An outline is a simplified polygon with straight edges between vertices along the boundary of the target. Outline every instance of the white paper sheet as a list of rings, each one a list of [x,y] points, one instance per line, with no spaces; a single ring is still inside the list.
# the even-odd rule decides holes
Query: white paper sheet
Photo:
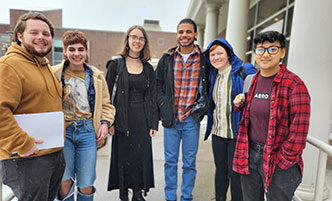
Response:
[[[15,118],[19,126],[26,132],[27,132],[30,137],[37,139],[42,139],[44,142],[41,144],[36,144],[38,149],[44,149],[60,147],[64,147],[64,116],[63,112],[48,112],[44,113],[40,113],[24,114],[14,115]]]

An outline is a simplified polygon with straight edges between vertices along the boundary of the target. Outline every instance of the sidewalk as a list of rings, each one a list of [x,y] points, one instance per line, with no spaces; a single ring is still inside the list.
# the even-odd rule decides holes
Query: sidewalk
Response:
[[[197,169],[196,184],[193,193],[194,200],[201,201],[207,201],[214,200],[214,166],[211,145],[211,140],[203,141],[203,130],[206,129],[202,127],[201,130],[200,141],[196,164]],[[164,193],[164,172],[163,134],[163,129],[164,128],[160,127],[156,137],[152,138],[153,144],[154,172],[155,180],[155,188],[151,189],[148,195],[145,199],[148,201],[161,201],[165,200]],[[109,192],[106,190],[107,186],[108,179],[110,158],[109,155],[110,151],[110,147],[108,146],[99,151],[98,155],[97,170],[97,179],[95,183],[97,190],[95,198],[96,201],[114,201],[119,200],[118,195],[119,194],[118,190],[113,191]],[[181,177],[182,165],[181,154],[179,158],[180,161],[178,167],[179,172],[178,175],[178,196],[178,201],[180,198]]]
[[[215,171],[210,140],[203,141],[203,134],[205,130],[204,124],[202,122],[201,127],[200,141],[196,164],[197,168],[196,184],[193,193],[194,201],[214,201],[214,171]],[[118,190],[112,191],[110,192],[106,190],[107,188],[108,179],[110,163],[110,140],[107,146],[98,151],[97,170],[97,178],[95,184],[97,191],[95,195],[95,201],[119,201],[118,194],[119,194]],[[155,180],[155,188],[151,189],[146,198],[147,201],[164,201],[164,172],[163,164],[164,166],[163,143],[163,128],[160,126],[157,136],[152,139],[153,143],[154,172]],[[332,192],[332,169],[327,169],[326,176],[326,182],[331,194]],[[178,174],[178,184],[181,184],[181,170],[182,165],[181,156],[179,157]],[[9,188],[5,186],[3,196],[9,193]],[[178,201],[180,198],[180,186],[178,186]],[[330,198],[324,201],[332,201],[332,195]],[[17,199],[12,200],[17,201]]]

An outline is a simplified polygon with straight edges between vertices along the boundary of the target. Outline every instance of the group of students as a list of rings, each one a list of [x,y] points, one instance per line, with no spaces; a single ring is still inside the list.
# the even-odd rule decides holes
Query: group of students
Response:
[[[144,201],[150,188],[154,188],[154,179],[151,138],[157,134],[159,119],[164,127],[164,151],[165,199],[169,201],[177,200],[177,174],[180,144],[182,148],[182,172],[181,201],[193,200],[192,192],[195,186],[196,168],[196,157],[199,142],[200,122],[207,113],[207,126],[205,134],[205,141],[212,133],[212,148],[216,170],[215,177],[216,201],[226,201],[226,194],[230,182],[232,201],[263,201],[265,196],[268,201],[281,200],[291,200],[294,193],[302,178],[303,162],[301,156],[304,148],[308,131],[310,114],[310,97],[302,80],[279,62],[285,55],[285,37],[274,30],[258,34],[254,41],[254,54],[259,70],[237,57],[231,45],[224,39],[220,38],[213,40],[204,52],[195,43],[198,34],[195,22],[187,18],[180,21],[177,27],[176,39],[179,45],[165,52],[159,61],[155,71],[148,62],[151,58],[147,33],[142,26],[132,26],[125,35],[119,58],[107,62],[106,80],[101,71],[87,63],[88,40],[84,33],[77,31],[68,31],[63,34],[63,45],[64,61],[51,69],[45,56],[51,51],[54,29],[50,21],[40,13],[31,12],[21,16],[14,30],[14,41],[4,57],[0,58],[0,143],[1,175],[4,184],[10,186],[18,200],[60,200],[73,201],[75,196],[77,201],[91,201],[96,191],[94,184],[96,173],[97,150],[105,145],[108,135],[112,135],[111,160],[107,190],[119,189],[120,200],[129,201],[129,188],[133,193],[131,201]],[[35,145],[43,142],[32,138],[17,125],[13,114],[49,112],[63,111],[65,119],[66,133],[63,151],[59,148],[40,150]],[[242,93],[245,80],[252,83],[246,96]],[[254,75],[250,81],[245,78]],[[18,155],[11,157],[14,152]]]

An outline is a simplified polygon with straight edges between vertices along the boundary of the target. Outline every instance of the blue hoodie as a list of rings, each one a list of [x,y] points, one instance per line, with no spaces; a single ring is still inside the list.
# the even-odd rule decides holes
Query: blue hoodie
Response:
[[[210,69],[209,76],[209,90],[208,88],[209,95],[209,99],[208,118],[206,131],[204,139],[205,140],[208,138],[211,132],[213,121],[213,111],[215,108],[215,104],[213,101],[212,94],[218,70],[211,65],[209,55],[209,50],[214,44],[218,44],[222,43],[228,47],[229,49],[230,62],[232,67],[231,72],[232,86],[233,94],[232,101],[238,94],[243,93],[243,78],[240,76],[239,71],[243,63],[243,61],[236,56],[231,45],[223,38],[217,38],[211,42],[205,52],[206,59]],[[234,112],[234,105],[233,108],[233,119],[234,133],[236,137],[239,130],[239,125],[241,118],[242,112]],[[244,73],[247,75],[252,74],[256,74],[257,70],[253,65],[249,63],[245,63],[243,66]]]

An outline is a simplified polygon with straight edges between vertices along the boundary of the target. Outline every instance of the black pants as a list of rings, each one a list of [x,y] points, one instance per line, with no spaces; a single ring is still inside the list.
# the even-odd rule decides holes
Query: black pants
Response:
[[[12,159],[4,160],[0,162],[0,166],[1,176],[4,184],[9,186],[12,190],[19,201],[53,201],[59,190],[60,185],[65,166],[64,156],[62,151],[58,151],[50,154],[38,157],[30,158],[24,158]]]
[[[215,164],[216,168],[215,179],[215,183],[216,201],[226,201],[226,196],[229,185],[229,181],[231,184],[231,191],[232,201],[242,201],[242,195],[240,175],[232,170],[234,152],[236,143],[236,139],[229,139],[223,138],[213,135],[212,136],[212,146]]]
[[[291,201],[293,197],[295,191],[298,186],[301,182],[302,178],[300,170],[297,164],[286,170],[283,170],[277,166],[273,175],[272,180],[269,187],[265,193],[266,195],[267,201]],[[263,153],[261,150],[260,152],[250,148],[249,153],[249,167],[250,175],[241,175],[242,188],[243,192],[244,201],[264,201],[265,178],[264,174],[263,165]]]

